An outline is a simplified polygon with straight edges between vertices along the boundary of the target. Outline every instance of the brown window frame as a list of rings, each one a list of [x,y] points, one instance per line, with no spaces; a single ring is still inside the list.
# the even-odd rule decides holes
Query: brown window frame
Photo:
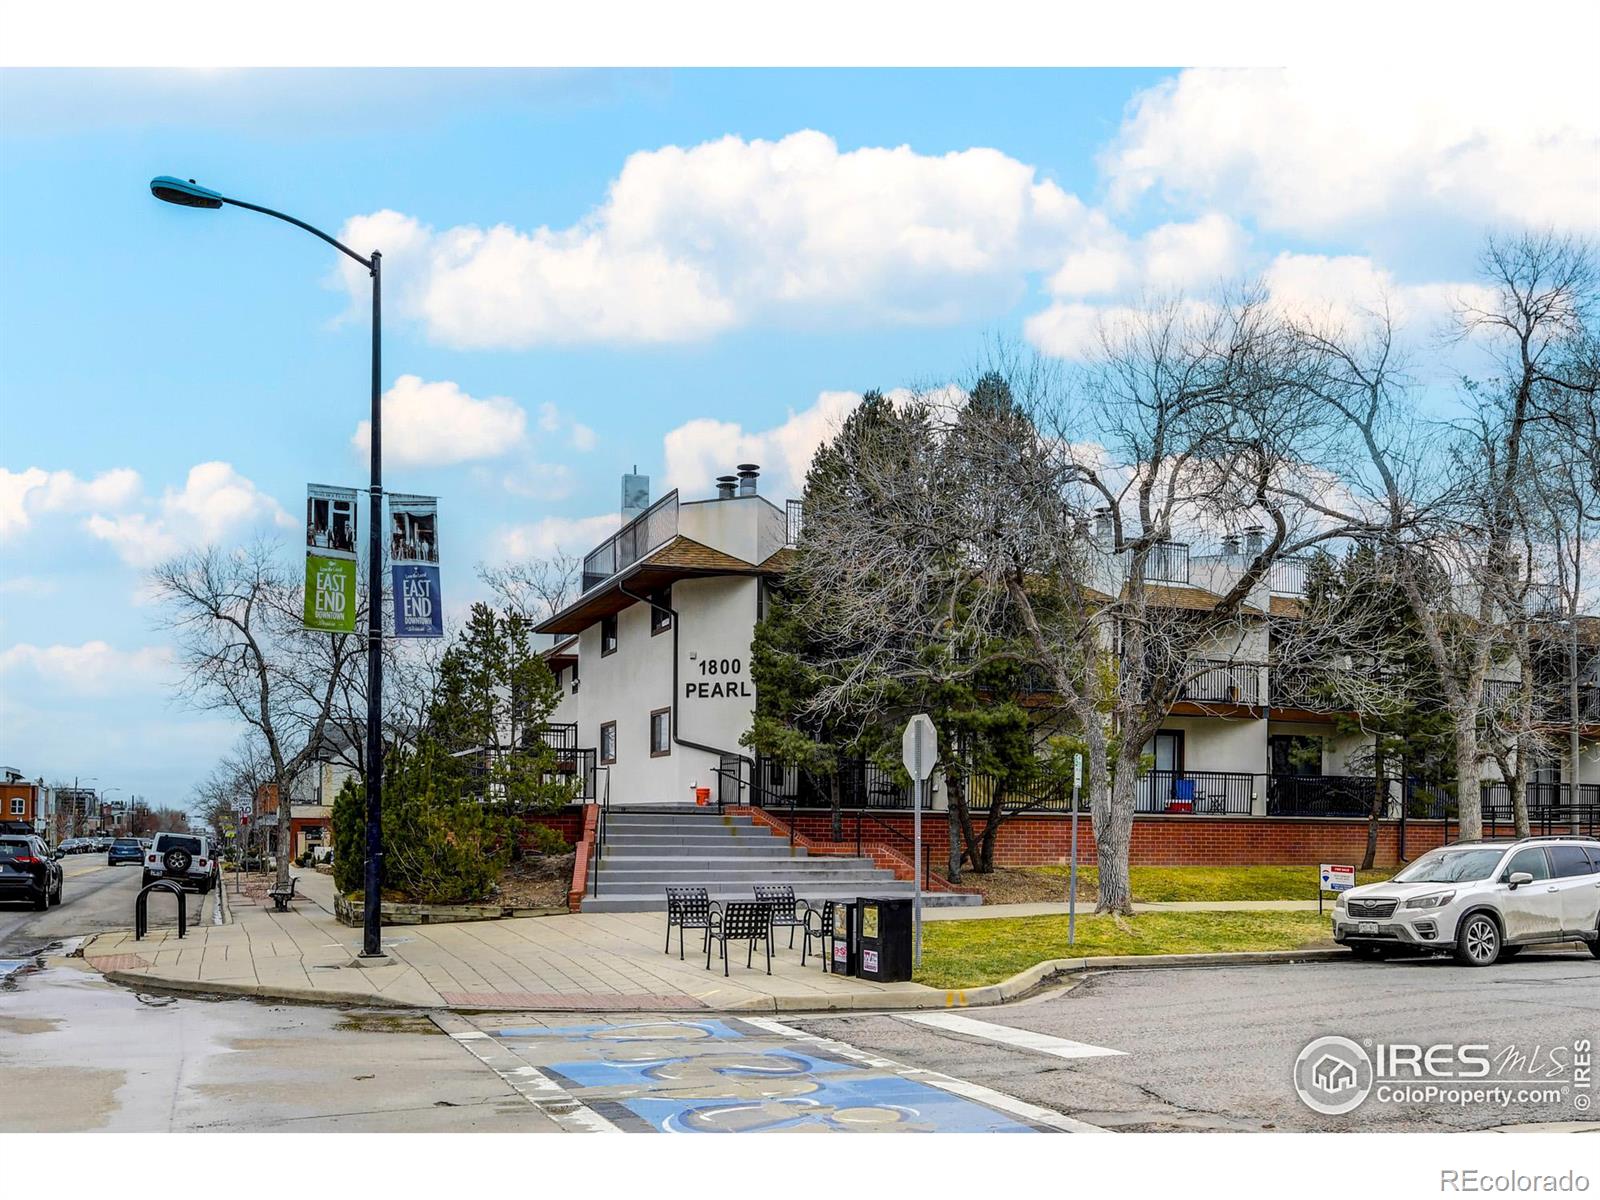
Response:
[[[601,618],[600,627],[600,650],[602,658],[616,653],[620,646],[620,625],[618,614],[612,614]],[[608,622],[612,631],[611,644],[609,650],[607,646],[607,637],[606,633]]]
[[[670,756],[672,747],[671,706],[651,710],[649,717],[649,734],[650,756],[654,758]],[[666,735],[665,748],[659,750],[655,749],[654,740],[655,721],[658,716],[666,716]]]
[[[653,637],[661,633],[670,631],[672,627],[673,617],[670,605],[671,584],[650,594],[650,635]],[[658,598],[666,603],[657,603]]]
[[[617,722],[613,720],[600,724],[600,730],[598,752],[599,762],[603,765],[615,765],[617,752]],[[611,757],[605,757],[606,733],[608,728],[611,732]]]

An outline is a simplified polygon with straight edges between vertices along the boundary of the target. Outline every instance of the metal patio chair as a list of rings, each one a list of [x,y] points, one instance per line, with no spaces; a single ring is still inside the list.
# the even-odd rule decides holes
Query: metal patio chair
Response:
[[[707,932],[706,969],[711,970],[711,941],[716,940],[720,945],[725,977],[729,975],[728,956],[728,941],[747,941],[747,968],[751,968],[754,945],[759,941],[765,946],[767,974],[771,975],[771,906],[763,902],[730,901],[718,912],[712,912]]]
[[[768,903],[772,909],[772,925],[776,927],[785,926],[789,928],[789,948],[793,948],[794,931],[805,927],[803,912],[808,908],[803,901],[797,902],[793,887],[788,885],[755,885],[754,892],[757,901]],[[797,904],[801,912],[797,916]]]
[[[802,953],[802,967],[806,964],[809,947],[814,939],[818,942],[823,971],[827,973],[830,969],[833,946],[835,940],[834,927],[836,902],[832,900],[823,901],[820,908],[808,906],[804,913]]]
[[[689,928],[706,930],[706,939],[702,948],[709,952],[710,915],[717,908],[708,898],[708,890],[703,887],[681,887],[667,886],[666,890],[667,896],[667,926],[665,952],[670,953],[671,930],[676,927],[680,930],[680,962],[684,957],[684,929]]]

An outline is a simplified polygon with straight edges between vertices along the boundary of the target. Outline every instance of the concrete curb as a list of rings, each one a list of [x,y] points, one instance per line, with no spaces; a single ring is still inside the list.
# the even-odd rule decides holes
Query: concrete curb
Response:
[[[889,993],[857,991],[826,996],[756,996],[739,1002],[683,1011],[746,1013],[819,1013],[841,1011],[913,1011],[998,1006],[1021,998],[1062,976],[1109,970],[1271,965],[1338,961],[1350,957],[1343,948],[1313,948],[1289,951],[1113,956],[1046,960],[997,983],[968,989],[928,990],[924,993]],[[586,1011],[577,999],[571,1008],[491,1008],[469,1005],[428,1005],[400,1001],[362,992],[174,979],[120,970],[100,972],[107,981],[139,990],[242,997],[292,1003],[466,1013]],[[657,1008],[625,1009],[606,1008],[606,1012],[657,1012]],[[86,940],[80,951],[87,960],[89,948],[101,935]]]

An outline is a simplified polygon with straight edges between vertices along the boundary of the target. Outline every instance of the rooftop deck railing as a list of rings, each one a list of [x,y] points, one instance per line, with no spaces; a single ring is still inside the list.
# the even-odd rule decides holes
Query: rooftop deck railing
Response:
[[[679,494],[675,489],[659,500],[584,557],[582,569],[582,589],[586,593],[642,558],[678,534],[679,520]]]

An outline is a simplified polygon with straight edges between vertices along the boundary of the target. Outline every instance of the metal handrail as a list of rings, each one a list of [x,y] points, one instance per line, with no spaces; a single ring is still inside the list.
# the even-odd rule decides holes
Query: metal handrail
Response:
[[[678,531],[679,493],[674,489],[584,556],[582,567],[581,588],[585,594],[643,557],[676,535]],[[670,518],[664,515],[670,508]]]
[[[599,867],[603,854],[609,810],[610,782],[610,766],[596,767],[597,772],[604,772],[604,785],[597,789],[599,796],[595,802],[599,809],[597,817],[595,836],[590,845],[589,892],[591,896],[598,897]]]

